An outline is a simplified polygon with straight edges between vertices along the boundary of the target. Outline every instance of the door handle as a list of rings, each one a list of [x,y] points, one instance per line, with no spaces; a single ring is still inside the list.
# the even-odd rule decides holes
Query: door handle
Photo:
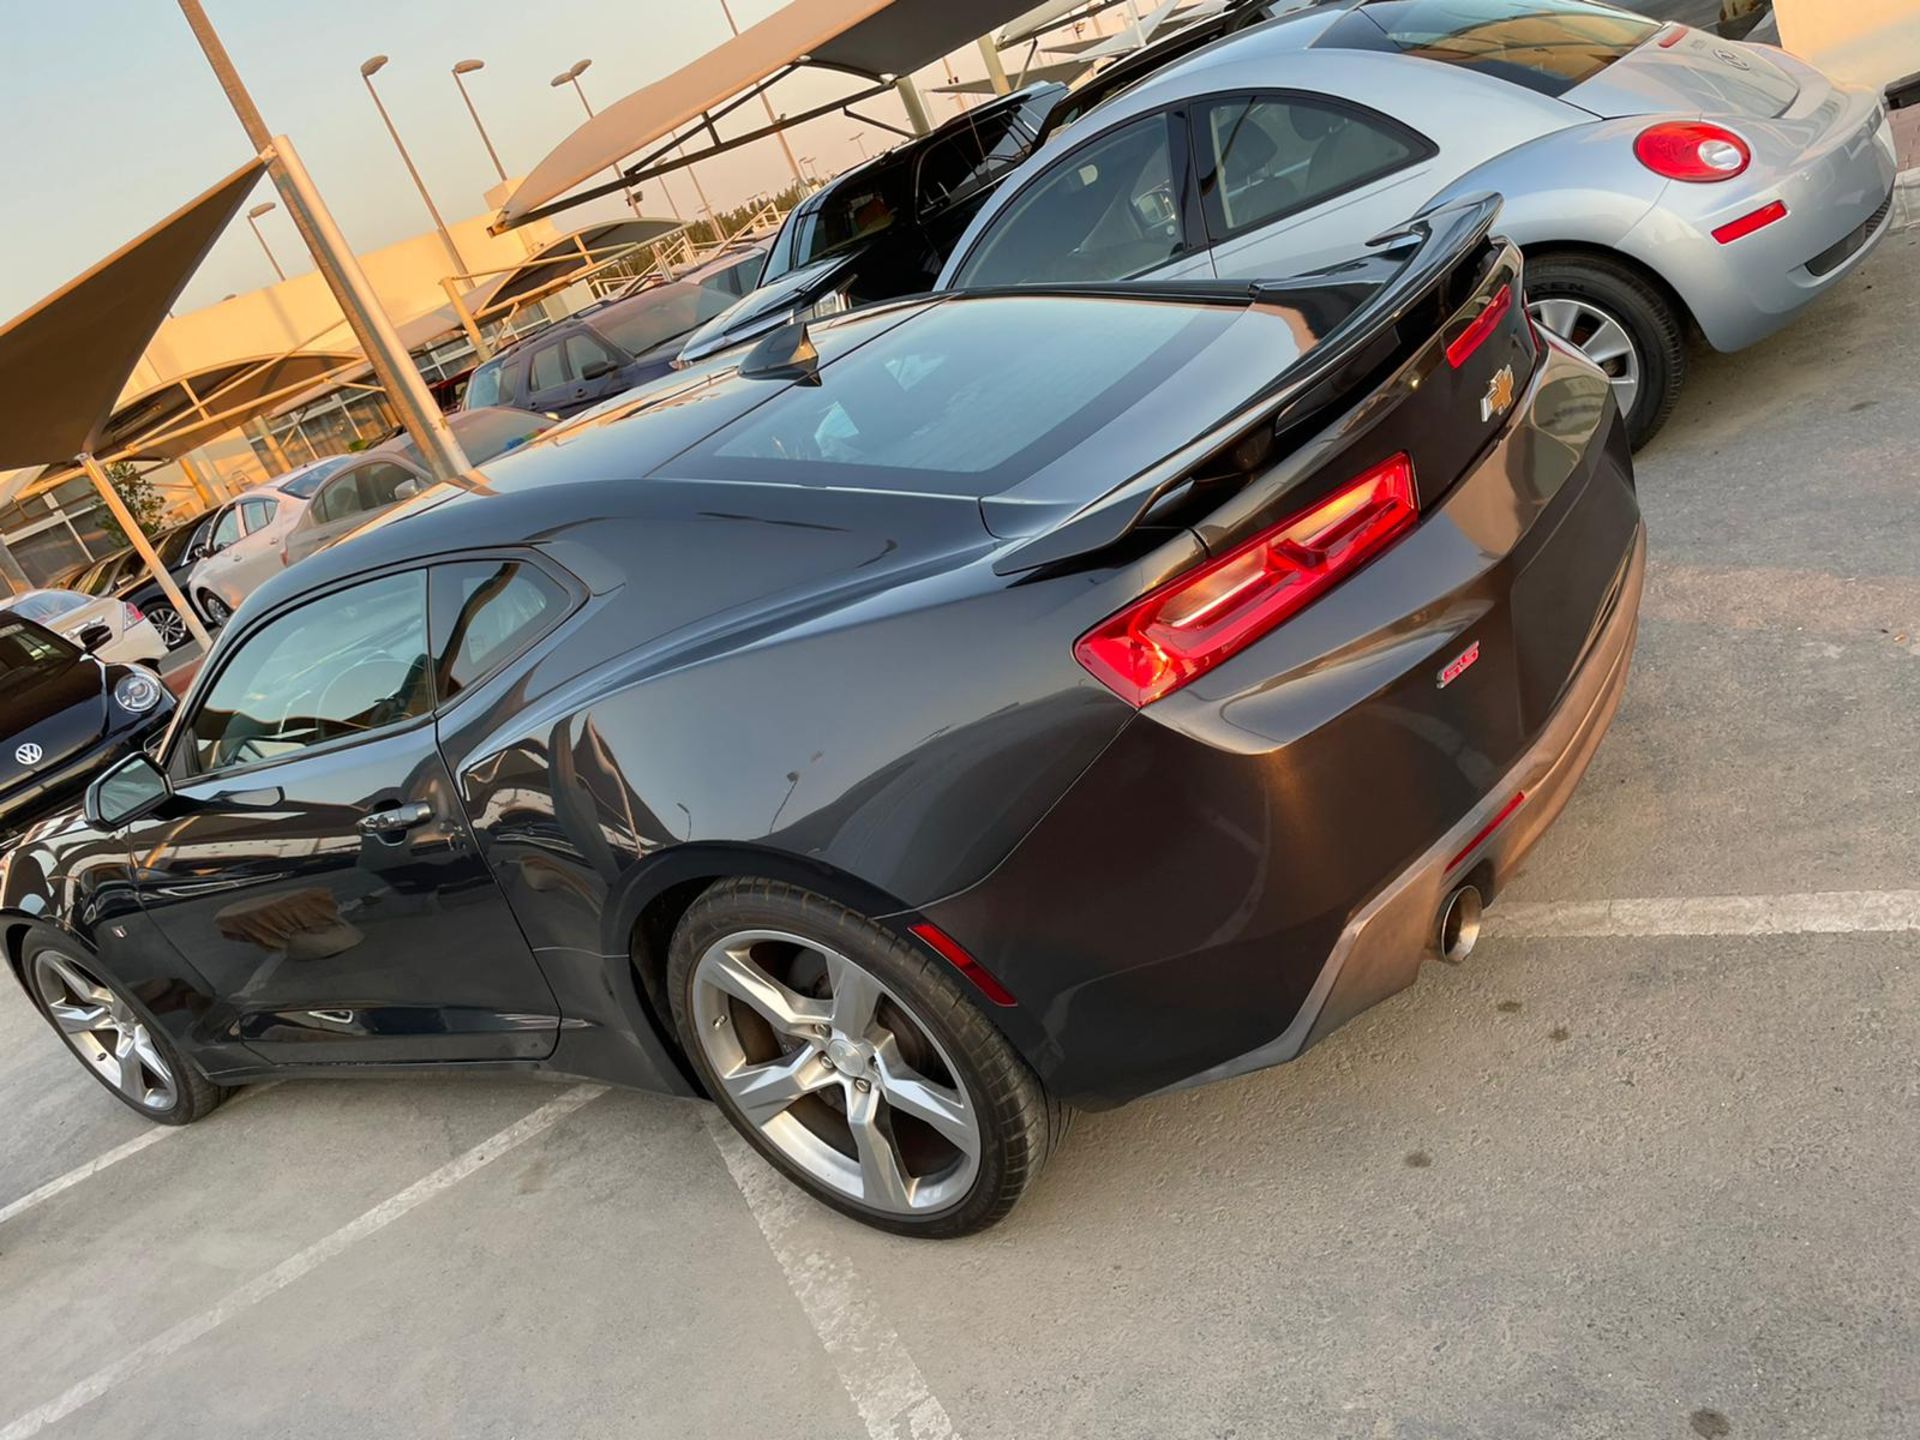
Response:
[[[400,805],[389,809],[368,813],[356,822],[357,829],[366,835],[391,836],[416,828],[434,818],[432,807],[425,802],[416,801]]]

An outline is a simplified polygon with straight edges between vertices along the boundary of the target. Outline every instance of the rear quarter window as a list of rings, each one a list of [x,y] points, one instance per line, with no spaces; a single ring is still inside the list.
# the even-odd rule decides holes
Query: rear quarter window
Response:
[[[1370,0],[1335,24],[1321,42],[1321,46],[1393,52],[1467,68],[1557,98],[1642,45],[1662,28],[1658,22],[1589,0]]]

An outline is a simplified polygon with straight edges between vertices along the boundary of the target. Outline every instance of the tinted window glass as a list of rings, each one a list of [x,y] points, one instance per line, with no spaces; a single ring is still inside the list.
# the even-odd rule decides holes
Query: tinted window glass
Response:
[[[562,353],[562,346],[556,342],[541,347],[532,353],[530,375],[530,390],[536,394],[565,384],[569,378]]]
[[[704,283],[676,282],[656,287],[593,316],[592,326],[629,354],[638,355],[692,329],[721,312],[739,297],[723,288],[715,289]]]
[[[1128,125],[1065,158],[1019,196],[983,236],[959,274],[958,283],[969,286],[1116,280],[1134,276],[1178,254],[1183,243],[1171,184],[1169,127],[1165,117],[1155,116]]]
[[[330,523],[361,512],[364,507],[359,488],[360,471],[356,470],[344,474],[327,484],[312,504],[311,512],[320,523]]]
[[[190,736],[197,768],[204,770],[276,759],[328,740],[368,733],[427,712],[431,707],[431,679],[426,640],[425,571],[416,571],[372,581],[320,598],[271,623],[247,638],[218,676],[191,721]]]
[[[1262,97],[1214,102],[1201,115],[1203,169],[1208,173],[1202,188],[1210,222],[1220,234],[1230,234],[1316,204],[1402,167],[1421,153],[1410,138],[1345,109],[1289,97]]]
[[[782,247],[783,262],[777,269],[770,265],[763,283],[790,269],[798,269],[911,218],[911,161],[896,161],[866,168],[821,191],[812,204],[795,211],[790,248]]]
[[[819,385],[787,388],[675,461],[675,472],[788,483],[842,483],[977,495],[995,493],[1121,414],[1239,314],[1238,310],[1152,303],[1037,297],[949,303],[895,327],[823,369]]]
[[[461,413],[450,417],[450,426],[470,461],[480,465],[518,446],[553,426],[553,422],[541,415],[509,408]],[[402,452],[407,459],[417,465],[421,463],[417,449],[409,444]]]
[[[1389,48],[1407,54],[1482,71],[1547,95],[1558,96],[1602,70],[1652,37],[1661,24],[1590,0],[1373,0],[1335,26],[1321,43],[1361,48]]]
[[[393,504],[418,492],[426,483],[409,468],[388,461],[366,467],[360,474],[361,496],[365,507],[371,509]]]
[[[433,617],[440,700],[445,700],[481,678],[515,654],[558,619],[566,607],[567,595],[554,581],[534,567],[512,561],[479,561],[433,567]]]
[[[244,502],[241,506],[245,527],[249,533],[256,531],[270,523],[277,508],[276,502],[265,499],[252,499]]]
[[[494,359],[475,370],[469,380],[463,404],[469,407],[479,407],[499,404],[502,400],[501,385],[503,362]]]
[[[179,564],[184,558],[201,526],[196,523],[189,523],[177,527],[165,533],[155,545],[156,552],[162,563],[170,567]]]
[[[596,365],[617,366],[621,358],[583,329],[570,334],[563,341],[568,367],[577,379],[587,379],[589,368]]]
[[[921,155],[916,183],[916,202],[923,217],[978,193],[995,178],[1017,165],[1030,149],[1031,139],[1017,121],[1017,112],[1009,108],[983,117],[931,143]]]
[[[225,548],[240,537],[240,516],[237,508],[231,508],[221,513],[214,525],[210,543],[214,550]]]

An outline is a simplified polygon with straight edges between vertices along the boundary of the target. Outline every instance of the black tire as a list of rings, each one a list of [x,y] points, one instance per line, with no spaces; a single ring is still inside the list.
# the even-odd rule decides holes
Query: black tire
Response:
[[[231,617],[232,611],[220,597],[209,592],[202,592],[197,598],[198,606],[207,625],[213,628],[223,627]]]
[[[205,1117],[225,1099],[228,1091],[208,1081],[140,1002],[103,973],[98,963],[79,946],[36,935],[24,946],[23,973],[35,1006],[82,1067],[106,1092],[152,1123],[174,1126],[189,1124]],[[57,1020],[41,979],[42,968],[50,958],[59,960],[69,972],[75,972],[110,993],[123,1011],[139,1022],[142,1038],[165,1067],[164,1084],[140,1084],[149,1095],[162,1090],[170,1092],[168,1104],[141,1103],[114,1082],[82,1048],[82,1039],[68,1032]],[[148,1070],[143,1080],[161,1079]]]
[[[1636,450],[1648,442],[1668,420],[1684,386],[1687,369],[1685,327],[1671,300],[1649,279],[1629,265],[1598,255],[1549,254],[1527,260],[1526,289],[1530,306],[1557,298],[1573,299],[1613,319],[1627,332],[1637,354],[1640,370],[1639,390],[1625,416],[1629,440]]]
[[[178,649],[191,642],[192,636],[183,623],[179,614],[172,606],[162,604],[149,607],[145,613],[147,618],[153,622],[156,630],[161,636],[169,651]],[[172,632],[173,638],[168,638],[168,631]]]
[[[1004,1218],[1036,1179],[1069,1124],[1070,1110],[1049,1096],[1041,1081],[966,992],[964,983],[945,961],[829,899],[783,883],[739,878],[716,885],[697,900],[678,924],[669,951],[667,981],[676,1029],[702,1083],[735,1128],[770,1164],[820,1202],[874,1227],[900,1235],[923,1238],[952,1238],[983,1230]],[[799,1167],[742,1113],[716,1075],[712,1061],[695,1035],[695,970],[702,956],[720,940],[751,930],[777,930],[829,947],[867,972],[943,1050],[970,1106],[981,1139],[977,1168],[966,1191],[941,1208],[912,1216],[876,1207],[839,1192]]]

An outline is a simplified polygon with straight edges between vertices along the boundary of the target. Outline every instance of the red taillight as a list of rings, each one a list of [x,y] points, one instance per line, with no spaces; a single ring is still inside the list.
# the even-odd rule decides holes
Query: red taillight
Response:
[[[923,922],[910,926],[911,932],[927,944],[951,964],[984,995],[997,1006],[1012,1007],[1017,1004],[1015,997],[956,941],[931,923]]]
[[[1658,43],[1660,48],[1672,48],[1688,35],[1688,27],[1682,25],[1673,27],[1670,32],[1661,38]]]
[[[135,605],[130,602],[123,602],[124,621],[126,625],[131,626],[139,624],[144,617],[142,611]]]
[[[1152,703],[1212,669],[1313,602],[1367,562],[1415,524],[1417,510],[1411,461],[1402,453],[1378,465],[1327,498],[1223,556],[1159,588],[1082,636],[1074,648],[1080,665],[1136,708]]]
[[[1717,228],[1711,233],[1720,244],[1729,244],[1785,218],[1789,213],[1785,203],[1777,200],[1736,220]]]
[[[1460,368],[1505,320],[1511,307],[1512,300],[1511,285],[1503,285],[1483,310],[1446,349],[1447,358],[1451,367]]]
[[[1667,122],[1650,127],[1636,138],[1633,149],[1640,162],[1655,173],[1669,179],[1691,183],[1713,183],[1735,178],[1749,167],[1752,153],[1744,140],[1726,128],[1708,122]]]

